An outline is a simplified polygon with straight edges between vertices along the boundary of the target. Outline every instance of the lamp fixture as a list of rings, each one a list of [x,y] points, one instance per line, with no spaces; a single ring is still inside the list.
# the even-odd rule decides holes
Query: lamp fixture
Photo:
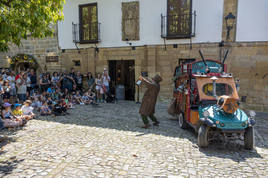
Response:
[[[226,40],[229,40],[230,38],[230,32],[233,28],[235,21],[236,17],[230,12],[229,13],[225,18],[226,24],[227,33]]]

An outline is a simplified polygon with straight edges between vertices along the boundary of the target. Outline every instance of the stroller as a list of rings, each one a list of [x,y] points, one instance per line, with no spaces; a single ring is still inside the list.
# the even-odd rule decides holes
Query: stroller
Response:
[[[118,101],[115,95],[115,91],[114,87],[111,87],[109,91],[105,93],[106,97],[106,99],[105,99],[107,103],[115,103],[115,105]]]

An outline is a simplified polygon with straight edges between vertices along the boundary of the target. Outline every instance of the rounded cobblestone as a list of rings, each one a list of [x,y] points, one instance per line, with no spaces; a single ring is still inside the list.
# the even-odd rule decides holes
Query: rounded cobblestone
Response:
[[[266,138],[268,136],[266,132],[258,132],[262,127],[257,125],[257,145],[256,150],[250,151],[243,149],[243,145],[239,142],[230,141],[213,143],[206,149],[198,149],[196,135],[192,130],[181,130],[178,125],[177,121],[171,118],[166,111],[167,105],[163,103],[157,105],[157,111],[156,115],[160,122],[160,127],[152,127],[147,130],[140,128],[142,122],[138,114],[139,105],[132,102],[119,102],[119,104],[103,104],[98,107],[90,106],[76,106],[76,108],[70,111],[70,115],[57,117],[40,117],[35,120],[31,120],[25,127],[15,130],[1,131],[1,134],[5,135],[5,140],[1,142],[0,161],[0,176],[14,177],[128,177],[178,176],[187,177],[263,177],[268,176],[268,146]]]

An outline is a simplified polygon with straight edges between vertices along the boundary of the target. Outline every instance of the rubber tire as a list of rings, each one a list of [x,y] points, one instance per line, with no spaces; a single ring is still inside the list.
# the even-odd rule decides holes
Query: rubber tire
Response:
[[[179,124],[180,128],[185,129],[189,126],[188,125],[184,117],[184,114],[182,113],[180,113],[178,117],[179,121]]]
[[[209,145],[208,138],[209,127],[208,126],[203,124],[204,125],[201,125],[198,131],[198,146],[201,147],[207,147]]]
[[[254,127],[250,127],[246,128],[244,135],[244,145],[245,149],[250,150],[254,149],[255,141],[254,131]]]

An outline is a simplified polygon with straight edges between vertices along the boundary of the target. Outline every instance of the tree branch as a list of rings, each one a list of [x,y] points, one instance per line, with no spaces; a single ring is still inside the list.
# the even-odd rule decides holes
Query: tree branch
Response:
[[[11,6],[11,4],[13,0],[3,1],[5,0],[0,0],[0,4],[2,4],[10,8]]]

